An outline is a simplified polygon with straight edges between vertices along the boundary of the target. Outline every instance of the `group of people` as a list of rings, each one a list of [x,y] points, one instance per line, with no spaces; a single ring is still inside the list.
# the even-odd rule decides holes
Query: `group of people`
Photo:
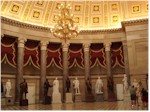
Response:
[[[123,83],[124,85],[124,95],[128,94],[128,90],[129,90],[131,98],[131,103],[133,108],[135,105],[139,106],[139,103],[140,97],[142,101],[144,106],[147,106],[148,102],[148,93],[143,86],[141,82],[142,81],[136,81],[138,80],[134,79],[130,87],[129,86],[127,81],[127,77],[125,73],[124,76],[124,77],[122,81],[125,83]]]
[[[141,81],[138,82],[135,78],[134,80],[131,87],[129,88],[130,90],[132,105],[133,108],[135,105],[139,106],[139,99],[141,98],[142,101],[144,106],[147,106],[148,102],[148,93],[142,85]]]

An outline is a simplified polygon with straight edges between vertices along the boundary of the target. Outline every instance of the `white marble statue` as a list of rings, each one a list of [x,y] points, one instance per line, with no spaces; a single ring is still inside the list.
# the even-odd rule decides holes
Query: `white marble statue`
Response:
[[[102,92],[103,82],[100,78],[99,76],[96,82],[95,89],[96,94],[100,94],[104,92]]]
[[[122,81],[123,81],[124,90],[124,94],[126,94],[128,90],[128,83],[126,74],[124,74],[124,77]]]
[[[53,82],[53,93],[56,93],[54,94],[59,93],[59,82],[57,78],[57,76]]]
[[[10,93],[12,86],[11,88],[11,83],[9,79],[8,80],[6,83],[6,97],[11,97]]]
[[[75,90],[75,94],[80,94],[79,85],[79,81],[77,77],[76,77],[74,81],[73,80],[73,85]]]

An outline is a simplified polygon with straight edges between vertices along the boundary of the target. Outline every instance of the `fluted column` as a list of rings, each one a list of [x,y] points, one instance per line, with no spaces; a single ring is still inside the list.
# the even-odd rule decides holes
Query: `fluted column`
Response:
[[[47,63],[46,57],[46,55],[47,51],[46,53],[47,47],[48,42],[46,41],[41,41],[41,67],[40,65],[41,69],[40,80],[40,91],[39,89],[40,93],[40,102],[41,104],[43,100],[44,102],[44,83],[46,79],[46,61]]]
[[[68,76],[68,51],[69,43],[64,43],[62,44],[63,56],[63,102],[65,102],[65,99],[66,95],[65,97],[66,90],[65,92],[66,88],[66,79]]]
[[[18,102],[19,102],[20,96],[20,86],[19,86],[21,82],[23,79],[23,70],[24,56],[24,45],[26,41],[26,38],[18,38],[18,47],[17,62],[17,69],[16,84],[16,92],[15,101]]]
[[[90,63],[89,56],[89,50],[90,44],[83,44],[84,48],[84,57],[85,71],[85,81],[89,76],[90,78],[90,65],[89,61]]]
[[[106,58],[107,72],[107,75],[108,77],[111,76],[111,62],[110,51],[111,43],[106,43],[104,44],[105,48]]]
[[[131,82],[130,81],[130,77],[129,64],[128,54],[127,41],[122,41],[123,45],[124,58],[125,70],[125,74],[127,75],[128,81],[129,86]]]

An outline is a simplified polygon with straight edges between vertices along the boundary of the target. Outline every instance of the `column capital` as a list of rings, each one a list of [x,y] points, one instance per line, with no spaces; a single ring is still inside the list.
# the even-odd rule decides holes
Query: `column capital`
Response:
[[[105,51],[110,51],[111,46],[111,42],[106,42],[108,43],[104,43],[105,49]]]
[[[24,45],[27,40],[26,38],[18,38],[18,47],[24,47]]]
[[[47,48],[47,46],[49,42],[47,41],[42,41],[40,42],[41,48],[41,50],[46,50]]]
[[[90,43],[83,43],[84,51],[85,52],[89,51],[87,52],[89,52]]]
[[[69,51],[68,50],[70,43],[62,43],[62,48],[63,52],[65,51]]]

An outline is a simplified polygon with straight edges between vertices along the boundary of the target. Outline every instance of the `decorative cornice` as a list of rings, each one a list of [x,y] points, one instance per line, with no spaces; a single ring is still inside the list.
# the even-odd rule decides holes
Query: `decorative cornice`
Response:
[[[93,34],[98,33],[111,33],[122,32],[124,31],[124,27],[127,26],[142,24],[147,24],[148,22],[148,18],[144,19],[133,20],[125,21],[121,22],[122,26],[122,28],[105,29],[97,30],[81,30],[79,34],[83,34],[92,33],[90,34],[95,33]],[[5,17],[1,17],[1,22],[7,24],[14,26],[21,27],[19,28],[24,28],[38,31],[49,32],[50,34],[50,31],[51,33],[50,28],[46,27],[33,25],[31,24],[25,23],[18,21],[10,19]]]
[[[148,24],[148,18],[144,18],[146,19],[141,19],[133,20],[125,21],[121,22],[122,26],[129,26],[143,24]]]
[[[50,28],[39,26],[34,25],[21,22],[15,20],[9,19],[5,17],[1,17],[1,22],[7,24],[14,26],[18,26],[17,27],[29,29],[38,31],[51,32],[50,29]]]

